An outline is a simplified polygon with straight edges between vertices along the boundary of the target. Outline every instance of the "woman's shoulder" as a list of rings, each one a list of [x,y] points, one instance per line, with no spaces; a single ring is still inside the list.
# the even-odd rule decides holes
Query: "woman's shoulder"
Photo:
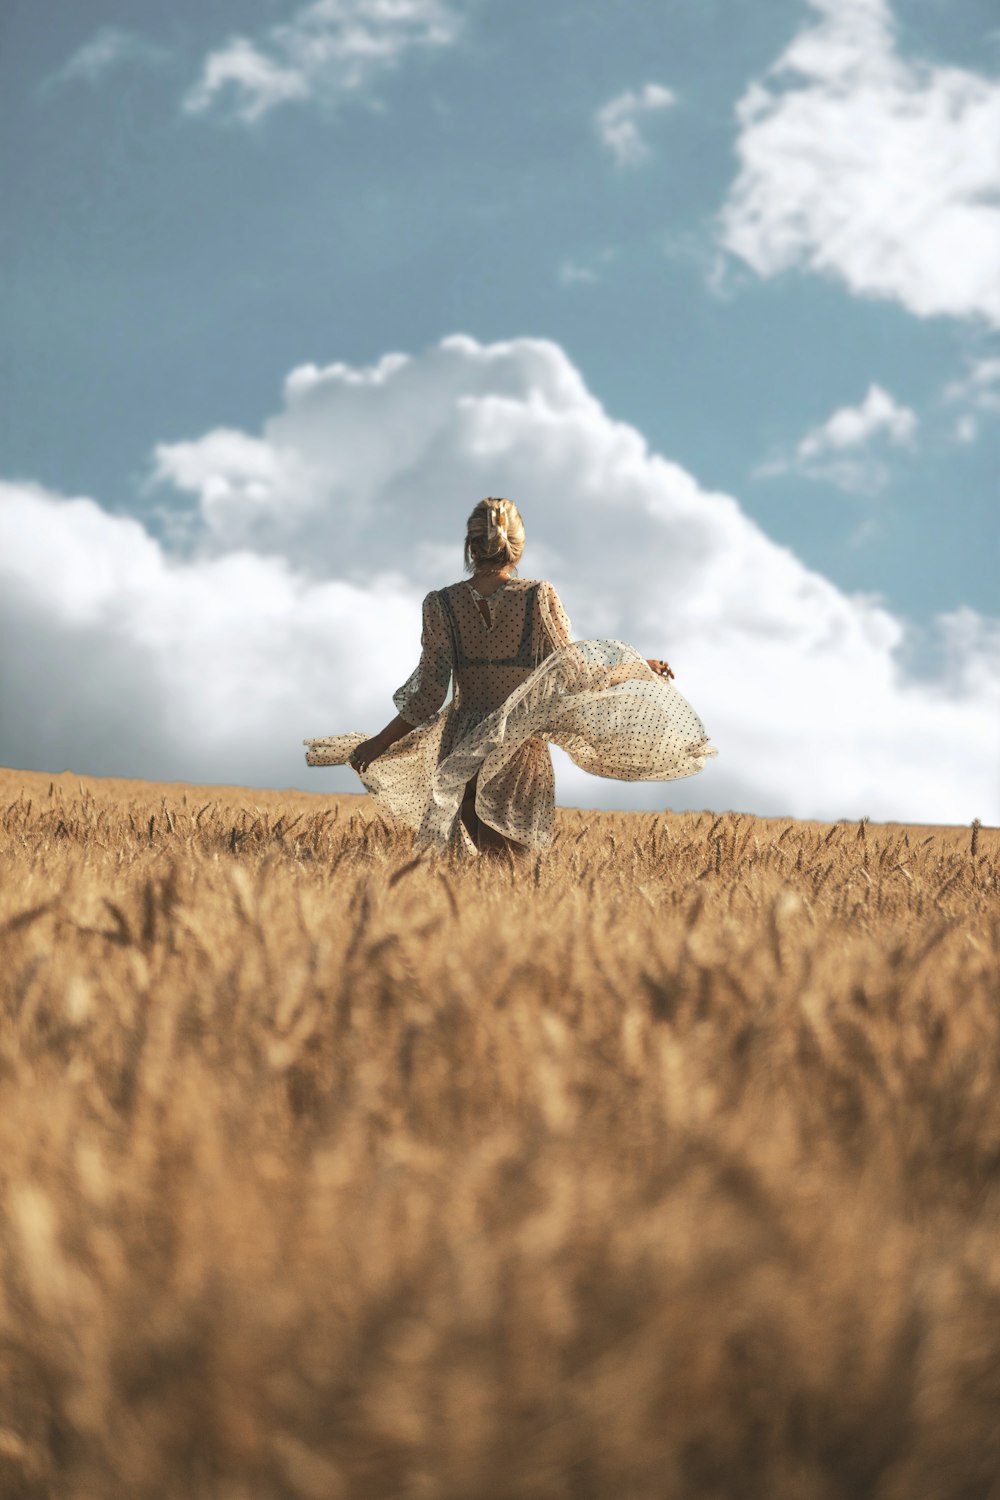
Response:
[[[542,592],[550,591],[553,587],[548,580],[535,578],[513,578],[508,583],[508,588],[514,587],[523,590],[538,590]]]
[[[533,594],[535,599],[548,601],[558,597],[552,584],[547,579],[539,579],[515,577],[507,580],[503,588],[494,592],[507,597],[529,595]],[[452,603],[453,607],[462,607],[465,600],[471,601],[473,595],[469,591],[469,579],[460,579],[431,592],[444,599],[446,596]]]
[[[536,605],[548,600],[554,592],[551,584],[547,579],[527,578],[518,578],[510,580],[505,591],[509,593],[513,591],[530,595]]]
[[[505,592],[530,590],[540,586],[544,589],[551,589],[551,585],[545,580],[514,577],[506,580]],[[466,588],[469,583],[469,579],[461,579],[443,586],[435,592],[442,593],[452,593],[459,592]]]

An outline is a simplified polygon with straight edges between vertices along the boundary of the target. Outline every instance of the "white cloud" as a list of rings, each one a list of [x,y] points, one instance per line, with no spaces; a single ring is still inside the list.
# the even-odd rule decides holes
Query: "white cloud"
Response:
[[[156,45],[139,35],[113,26],[105,26],[97,31],[93,37],[79,49],[54,73],[45,82],[45,87],[77,80],[95,84],[116,68],[129,63],[158,63],[168,55],[168,50]]]
[[[628,90],[613,98],[596,111],[594,122],[601,142],[611,153],[618,167],[636,166],[648,158],[651,153],[640,129],[645,116],[675,104],[677,98],[670,89],[655,83],[646,83],[639,92]]]
[[[883,434],[895,445],[907,445],[912,441],[917,425],[916,415],[911,409],[901,405],[879,385],[873,382],[860,406],[839,408],[826,422],[806,435],[799,444],[798,453],[801,458],[810,459],[828,453],[865,445],[876,435]]]
[[[188,114],[206,113],[227,90],[233,116],[245,123],[252,123],[282,103],[309,98],[313,84],[304,70],[277,62],[245,38],[237,37],[205,59],[200,80],[186,95],[183,108]]]
[[[760,81],[753,82],[737,105],[739,172],[718,219],[720,243],[765,278],[793,268],[808,269],[842,281],[854,294],[895,300],[919,316],[977,317],[1000,326],[1000,81],[969,70],[902,58],[896,49],[893,17],[887,0],[809,0],[818,18],[800,32]]]
[[[1000,626],[965,609],[938,622],[935,633],[948,670],[939,681],[913,681],[899,664],[909,636],[905,624],[875,600],[847,596],[761,532],[731,496],[702,489],[691,474],[648,448],[640,432],[604,412],[558,344],[526,338],[488,345],[454,335],[415,358],[391,353],[370,368],[304,366],[289,374],[282,406],[257,435],[224,429],[158,447],[153,463],[160,494],[177,485],[192,507],[169,552],[135,520],[109,514],[91,500],[67,499],[21,484],[0,490],[0,763],[179,779],[323,788],[351,784],[349,773],[306,769],[301,737],[351,729],[373,731],[392,715],[390,695],[415,664],[421,594],[459,575],[464,516],[482,494],[507,493],[519,500],[529,530],[524,574],[553,578],[580,637],[613,636],[668,659],[721,754],[691,782],[634,786],[586,777],[559,762],[563,800],[610,806],[729,806],[763,812],[941,821],[1000,820]]]
[[[337,579],[314,581],[298,576],[282,559],[236,548],[214,558],[180,560],[167,554],[136,520],[108,513],[88,498],[65,499],[33,486],[0,483],[0,578],[0,689],[5,710],[0,728],[0,763],[194,781],[289,785],[302,777],[298,727],[345,716],[360,728],[382,716],[386,667],[412,631],[416,594],[400,577],[371,578],[363,589]]]
[[[1000,357],[990,356],[971,359],[963,376],[947,385],[942,393],[946,402],[960,405],[965,408],[956,419],[954,432],[955,440],[967,444],[973,442],[978,434],[980,417],[985,414],[990,417],[1000,416]]]
[[[283,103],[311,100],[328,103],[359,92],[397,65],[410,50],[445,47],[455,41],[459,28],[459,17],[449,0],[315,0],[297,11],[290,21],[272,26],[257,40],[237,35],[205,58],[200,77],[182,102],[186,113],[198,115],[217,108],[242,123],[252,124]]]
[[[889,392],[873,381],[860,405],[840,407],[823,423],[809,431],[799,442],[793,456],[773,458],[754,470],[756,476],[791,473],[831,483],[840,488],[857,493],[873,495],[885,487],[891,477],[888,466],[872,451],[873,445],[882,442],[898,447],[911,447],[919,422],[913,410],[897,402]]]

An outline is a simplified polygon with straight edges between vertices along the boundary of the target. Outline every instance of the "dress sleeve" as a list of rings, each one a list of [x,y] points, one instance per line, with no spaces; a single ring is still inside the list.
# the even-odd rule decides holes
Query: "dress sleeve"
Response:
[[[417,666],[407,680],[393,695],[393,702],[401,716],[414,726],[424,723],[440,709],[446,696],[453,669],[450,635],[438,593],[431,591],[424,599],[422,609],[421,655]]]
[[[568,645],[571,641],[571,625],[556,591],[550,582],[544,581],[539,588],[539,604],[544,635],[548,637],[549,647],[547,653]]]

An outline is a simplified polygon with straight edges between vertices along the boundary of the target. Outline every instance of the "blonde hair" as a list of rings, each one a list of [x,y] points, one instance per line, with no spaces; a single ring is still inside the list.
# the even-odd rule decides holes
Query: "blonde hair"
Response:
[[[478,503],[468,518],[464,550],[465,564],[468,570],[498,571],[508,565],[515,565],[522,556],[525,538],[524,526],[519,511],[513,501],[506,498],[488,497]]]

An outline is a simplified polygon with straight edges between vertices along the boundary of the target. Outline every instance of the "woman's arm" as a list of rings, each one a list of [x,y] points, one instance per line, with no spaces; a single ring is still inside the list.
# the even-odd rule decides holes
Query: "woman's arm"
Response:
[[[552,585],[547,581],[542,584],[539,594],[539,604],[543,626],[548,637],[550,648],[556,650],[571,643],[571,625],[556,591]],[[674,678],[674,673],[668,662],[658,659],[647,659],[647,665],[657,674],[669,679]]]
[[[571,643],[571,624],[554,587],[547,581],[543,581],[538,592],[538,604],[544,636],[543,647],[543,655],[547,655],[550,651],[555,651]]]
[[[359,745],[351,756],[350,763],[359,772],[365,770],[370,763],[418,725],[427,721],[439,710],[446,696],[452,673],[452,653],[450,635],[439,596],[433,591],[424,598],[422,609],[421,657],[416,669],[392,697],[399,712],[377,735]]]

